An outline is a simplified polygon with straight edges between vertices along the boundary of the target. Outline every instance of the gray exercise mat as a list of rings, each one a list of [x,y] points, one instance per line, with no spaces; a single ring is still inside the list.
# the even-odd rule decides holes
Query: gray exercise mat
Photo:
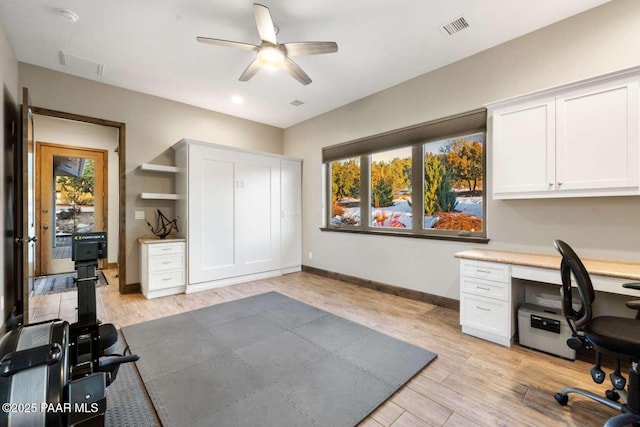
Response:
[[[126,327],[122,330],[133,352],[141,356],[137,366],[163,426],[231,426],[235,427],[272,426],[354,426],[365,418],[399,388],[435,358],[435,354],[277,293],[271,292]]]

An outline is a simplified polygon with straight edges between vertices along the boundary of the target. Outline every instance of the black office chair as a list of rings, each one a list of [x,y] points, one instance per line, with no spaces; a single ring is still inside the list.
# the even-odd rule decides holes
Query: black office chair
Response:
[[[562,309],[572,331],[572,337],[567,340],[567,346],[577,350],[583,348],[596,350],[596,362],[590,373],[595,383],[602,383],[606,377],[600,366],[601,355],[606,354],[615,358],[615,370],[610,376],[613,387],[602,397],[583,389],[569,387],[554,395],[560,405],[567,405],[569,393],[576,393],[592,399],[623,414],[611,418],[605,423],[605,427],[616,427],[630,424],[640,426],[640,372],[637,365],[640,360],[640,320],[629,318],[606,316],[592,317],[592,304],[595,298],[595,294],[589,274],[580,259],[569,245],[560,240],[555,240],[554,245],[562,256],[561,266],[562,290]],[[620,371],[620,360],[631,362],[628,386]],[[574,310],[572,295],[572,274],[575,281],[581,306],[578,310]],[[629,301],[626,306],[633,309],[640,309],[640,301]],[[623,284],[623,287],[640,290],[640,283]],[[617,402],[622,396],[624,403]]]

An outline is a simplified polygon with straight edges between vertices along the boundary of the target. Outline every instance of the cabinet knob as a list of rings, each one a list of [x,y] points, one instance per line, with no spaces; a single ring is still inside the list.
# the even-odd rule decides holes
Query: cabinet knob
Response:
[[[549,182],[548,184],[550,188],[551,187],[554,185],[553,182]]]
[[[562,185],[562,182],[558,182],[557,185],[560,186]]]

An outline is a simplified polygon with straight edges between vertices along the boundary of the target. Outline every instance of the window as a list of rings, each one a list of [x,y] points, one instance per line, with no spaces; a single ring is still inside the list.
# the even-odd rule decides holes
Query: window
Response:
[[[415,237],[487,242],[485,227],[486,216],[484,184],[485,180],[485,150],[486,110],[482,109],[334,146],[323,148],[323,158],[327,179],[325,184],[327,201],[331,207],[325,230],[399,235]]]
[[[483,211],[484,199],[483,195],[484,171],[484,134],[480,133],[428,143],[424,145],[424,229],[431,229],[457,231],[473,233],[483,231]]]
[[[411,157],[412,151],[411,146],[399,149],[384,152],[371,155],[370,177],[371,187],[371,199],[372,212],[370,224],[373,227],[412,228],[411,185],[411,179],[412,161]]]
[[[354,226],[360,225],[360,176],[361,172],[360,167],[360,158],[352,158],[335,162],[330,163],[331,171],[331,219],[330,223],[335,226],[347,225]]]

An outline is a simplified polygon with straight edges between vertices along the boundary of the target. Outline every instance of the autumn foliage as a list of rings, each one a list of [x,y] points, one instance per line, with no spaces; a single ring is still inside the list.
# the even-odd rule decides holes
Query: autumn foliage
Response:
[[[458,212],[442,212],[438,213],[439,220],[433,226],[434,229],[454,230],[461,231],[473,231],[478,232],[482,231],[482,220],[472,215]]]

